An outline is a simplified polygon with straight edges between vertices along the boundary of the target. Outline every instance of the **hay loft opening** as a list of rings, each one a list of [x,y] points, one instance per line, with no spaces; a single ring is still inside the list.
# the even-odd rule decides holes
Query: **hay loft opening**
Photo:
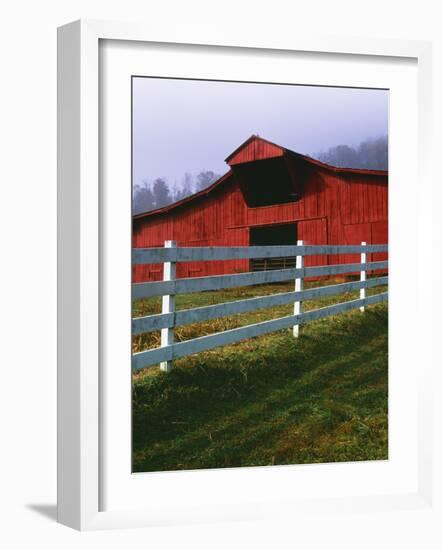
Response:
[[[238,181],[246,203],[250,207],[260,207],[293,202],[299,200],[300,196],[299,190],[295,188],[292,181],[284,157],[275,158],[234,165],[232,169]]]

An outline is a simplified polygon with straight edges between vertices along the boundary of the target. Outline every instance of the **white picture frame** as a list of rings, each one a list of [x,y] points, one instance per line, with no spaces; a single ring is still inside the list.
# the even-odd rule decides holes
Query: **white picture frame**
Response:
[[[413,59],[418,70],[418,178],[423,205],[432,198],[432,184],[429,174],[431,48],[429,43],[419,42],[320,37],[299,34],[295,37],[282,37],[278,40],[251,37],[226,40],[222,37],[188,36],[174,32],[171,36],[158,35],[150,28],[133,24],[93,21],[77,21],[59,29],[58,83],[59,87],[58,114],[58,179],[59,185],[58,208],[59,231],[58,250],[59,299],[58,316],[58,521],[80,530],[273,517],[289,517],[296,513],[324,512],[332,507],[346,512],[357,508],[366,512],[404,509],[431,510],[433,490],[431,433],[431,394],[432,346],[429,334],[420,334],[428,361],[424,361],[416,389],[417,407],[417,483],[415,488],[381,495],[329,495],[328,499],[314,491],[311,498],[296,502],[282,495],[281,502],[275,495],[258,499],[251,498],[247,508],[235,506],[236,494],[230,500],[206,502],[188,507],[181,505],[155,508],[131,506],[126,502],[109,510],[102,510],[100,485],[103,481],[102,462],[104,449],[102,423],[104,392],[101,381],[99,340],[101,328],[100,305],[103,295],[100,287],[102,258],[100,217],[105,207],[102,201],[99,172],[101,150],[99,120],[100,41],[124,41],[129,45],[141,42],[226,47],[234,56],[236,50],[246,53],[251,49],[255,51],[329,53],[335,55],[384,57],[392,60]],[[182,472],[183,488],[188,483],[206,484],[214,472]],[[421,243],[432,235],[430,221],[421,208],[417,221]],[[418,285],[410,291],[419,314],[427,316],[430,305],[418,297]],[[428,264],[432,255],[430,247],[422,247],[417,253],[421,265]],[[246,475],[239,469],[230,473],[238,481]],[[255,477],[265,475],[262,469],[249,469]],[[418,269],[417,276],[424,277],[424,269]],[[177,474],[164,474],[175,477],[175,483],[179,486]],[[156,487],[163,482],[157,478]],[[351,467],[343,463],[341,469]]]

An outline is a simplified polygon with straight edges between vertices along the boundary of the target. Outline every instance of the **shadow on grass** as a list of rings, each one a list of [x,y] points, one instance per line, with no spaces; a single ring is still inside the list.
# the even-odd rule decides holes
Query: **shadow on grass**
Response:
[[[294,339],[290,331],[283,331],[177,361],[174,370],[168,375],[161,373],[136,376],[133,388],[134,471],[147,471],[324,462],[387,459],[387,323],[388,317],[386,304],[368,309],[363,316],[359,311],[322,320],[304,327],[302,337]]]

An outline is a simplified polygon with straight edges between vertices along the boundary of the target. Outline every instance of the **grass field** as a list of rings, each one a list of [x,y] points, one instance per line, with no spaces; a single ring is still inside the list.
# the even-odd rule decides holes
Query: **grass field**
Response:
[[[133,375],[133,468],[135,472],[187,469],[386,459],[388,455],[388,310],[386,303],[367,308],[364,314],[357,310],[304,325],[300,337],[296,340],[289,329],[177,360],[171,373],[165,375],[156,366]],[[290,314],[293,306],[284,306],[187,326],[177,330],[175,339],[182,340]],[[177,310],[291,290],[293,285],[265,285],[224,291],[177,296]],[[306,302],[303,309],[307,310],[358,297],[355,292]],[[133,338],[133,350],[138,351],[159,345],[159,333],[149,333]],[[160,300],[150,299],[134,302],[134,316],[160,312]],[[366,292],[371,294],[386,290],[379,286]]]

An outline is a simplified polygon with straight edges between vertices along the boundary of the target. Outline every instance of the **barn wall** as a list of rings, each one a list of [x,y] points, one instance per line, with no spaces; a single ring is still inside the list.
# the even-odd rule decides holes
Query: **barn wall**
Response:
[[[175,239],[179,246],[249,246],[249,227],[280,223],[298,222],[298,239],[303,239],[306,244],[358,244],[363,240],[369,244],[386,243],[388,236],[387,178],[383,176],[372,176],[355,173],[341,174],[313,165],[307,165],[303,171],[303,194],[297,202],[248,209],[234,175],[229,178],[209,195],[198,198],[168,212],[134,220],[133,242],[135,247],[151,247],[162,246],[165,240]],[[177,277],[190,277],[248,271],[250,263],[246,260],[239,261],[193,262],[178,264]],[[305,266],[360,261],[360,255],[306,257]],[[135,266],[133,279],[137,282],[145,280],[157,280],[162,278],[161,266]],[[369,260],[374,261],[386,259],[386,254],[373,254]]]

